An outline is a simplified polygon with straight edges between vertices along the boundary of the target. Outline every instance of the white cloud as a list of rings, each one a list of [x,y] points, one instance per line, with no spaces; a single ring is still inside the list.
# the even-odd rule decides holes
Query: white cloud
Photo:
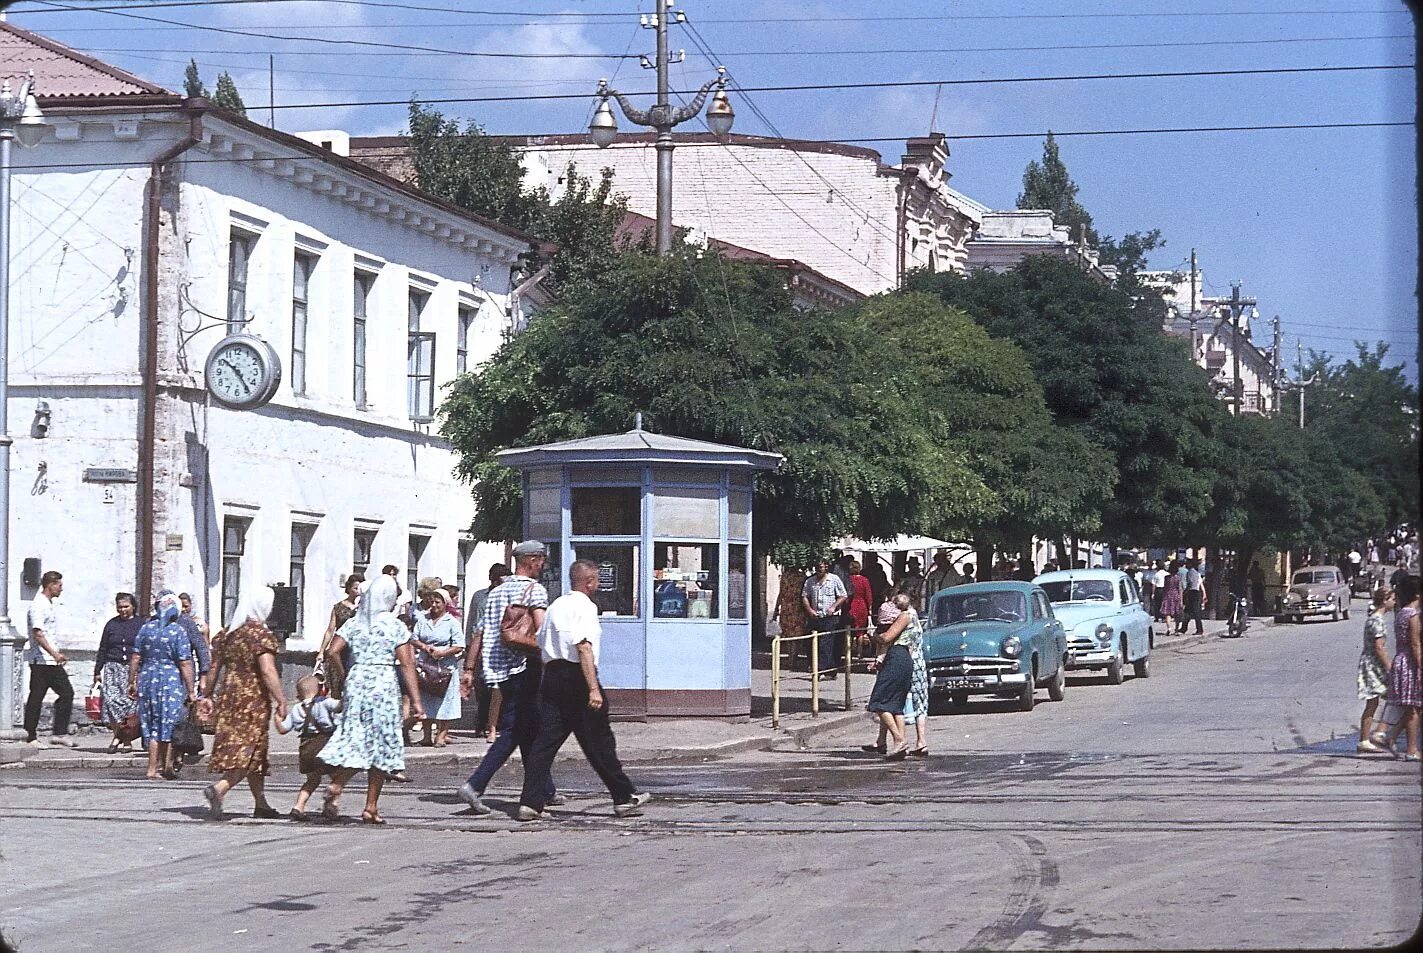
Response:
[[[369,25],[365,7],[359,4],[330,2],[330,0],[298,0],[297,2],[259,3],[223,5],[214,7],[213,25],[236,29],[277,28],[308,29],[318,24],[323,28],[355,27]]]

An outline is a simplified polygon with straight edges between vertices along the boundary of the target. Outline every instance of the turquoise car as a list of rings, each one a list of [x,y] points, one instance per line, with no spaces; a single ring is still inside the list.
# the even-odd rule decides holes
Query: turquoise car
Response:
[[[1148,678],[1152,640],[1152,619],[1144,605],[1134,580],[1121,570],[1096,568],[1059,571],[1039,575],[1033,582],[1046,590],[1057,619],[1066,627],[1070,672],[1102,671],[1111,685],[1123,684],[1125,667],[1130,663],[1137,678]]]
[[[1052,701],[1063,700],[1068,649],[1063,626],[1055,617],[1044,589],[1030,582],[1003,581],[968,584],[942,590],[931,598],[923,647],[932,698],[945,699],[961,708],[972,694],[1015,698],[1021,711],[1030,711],[1034,706],[1036,688],[1045,686]]]

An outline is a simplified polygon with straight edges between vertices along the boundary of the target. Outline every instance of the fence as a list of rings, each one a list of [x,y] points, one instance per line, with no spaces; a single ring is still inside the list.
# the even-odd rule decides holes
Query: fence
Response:
[[[811,681],[811,716],[817,718],[820,710],[820,637],[828,633],[812,632],[795,636],[785,636],[778,634],[772,637],[771,669],[772,727],[779,728],[783,679],[805,677]],[[844,646],[842,664],[831,670],[844,672],[844,711],[852,708],[852,688],[851,684],[855,628],[832,629],[828,634],[841,639]],[[782,643],[791,643],[810,640],[809,671],[805,676],[783,673],[782,654]]]

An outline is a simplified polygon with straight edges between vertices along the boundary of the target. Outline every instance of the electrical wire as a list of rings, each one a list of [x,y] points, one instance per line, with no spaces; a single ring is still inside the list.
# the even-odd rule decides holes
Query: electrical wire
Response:
[[[639,12],[600,12],[562,11],[546,13],[524,10],[471,10],[459,7],[437,6],[377,0],[320,0],[324,4],[337,4],[360,7],[398,9],[421,12],[438,12],[461,13],[473,16],[518,16],[592,18],[621,18],[639,16]],[[101,12],[112,13],[120,10],[172,8],[194,8],[220,6],[239,6],[249,4],[308,3],[312,0],[159,0],[151,3],[130,2],[113,5],[65,8],[84,13]],[[44,2],[45,8],[19,11],[27,15],[64,12],[48,0],[21,0],[21,2]]]

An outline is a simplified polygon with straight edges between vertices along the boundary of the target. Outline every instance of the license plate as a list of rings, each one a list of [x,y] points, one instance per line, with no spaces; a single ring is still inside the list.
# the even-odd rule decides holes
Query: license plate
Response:
[[[952,690],[974,687],[979,682],[975,679],[967,677],[941,677],[933,680],[934,687]]]

